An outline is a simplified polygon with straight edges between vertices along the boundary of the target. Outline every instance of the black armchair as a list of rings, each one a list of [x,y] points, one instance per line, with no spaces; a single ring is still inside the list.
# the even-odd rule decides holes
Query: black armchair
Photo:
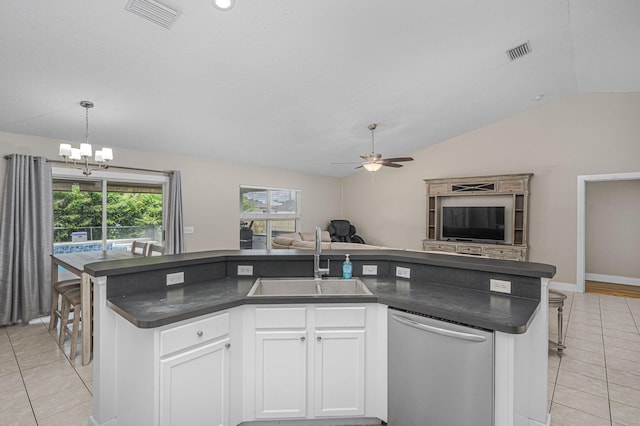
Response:
[[[358,235],[356,235],[356,230],[355,226],[350,224],[349,220],[331,220],[328,227],[328,231],[331,237],[331,242],[347,242],[354,243],[365,244],[365,241]]]

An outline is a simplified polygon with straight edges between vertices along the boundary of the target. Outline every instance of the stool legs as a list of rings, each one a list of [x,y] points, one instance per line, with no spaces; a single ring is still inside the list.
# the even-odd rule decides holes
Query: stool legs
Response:
[[[565,347],[563,344],[563,305],[558,306],[558,355],[561,357],[563,354],[563,350]]]
[[[80,333],[80,321],[84,321],[82,314],[81,293],[80,289],[76,289],[65,292],[63,295],[61,323],[59,339],[59,344],[62,348],[67,333],[71,336],[71,343],[70,358],[71,360],[75,359],[77,350],[78,336]],[[74,314],[71,331],[68,329],[69,315],[72,307],[73,307]]]
[[[549,308],[557,308],[558,334],[558,339],[557,343],[558,349],[558,354],[560,357],[563,355],[563,351],[566,347],[563,343],[563,312],[564,302],[567,296],[561,292],[553,289],[549,289],[549,299],[548,304]],[[555,345],[555,342],[550,342]]]
[[[74,360],[76,356],[77,344],[77,340],[79,332],[80,332],[79,327],[80,315],[81,317],[80,309],[74,309],[74,315],[71,336],[71,344],[70,359]]]
[[[66,333],[65,333],[68,323],[69,315],[70,313],[71,305],[63,296],[62,306],[61,323],[59,333],[59,346],[63,346]],[[76,316],[76,314],[74,311],[74,321]]]
[[[57,323],[58,317],[56,313],[58,311],[59,303],[59,296],[60,296],[58,292],[52,290],[52,299],[50,319],[49,324],[49,328],[48,328],[50,332],[57,326]]]

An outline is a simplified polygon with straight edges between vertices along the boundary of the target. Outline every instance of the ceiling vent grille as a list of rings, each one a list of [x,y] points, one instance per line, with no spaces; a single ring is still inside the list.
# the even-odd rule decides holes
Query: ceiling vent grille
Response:
[[[152,0],[130,0],[125,7],[126,10],[131,12],[156,24],[168,29],[170,28],[180,15],[181,11],[175,10],[159,2]]]
[[[530,53],[531,53],[531,49],[530,42],[528,41],[524,43],[506,51],[507,54],[510,60],[513,61],[517,59]]]

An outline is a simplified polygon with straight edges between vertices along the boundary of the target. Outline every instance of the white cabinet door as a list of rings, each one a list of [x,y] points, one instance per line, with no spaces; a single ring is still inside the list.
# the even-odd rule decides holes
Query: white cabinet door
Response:
[[[257,331],[256,339],[256,418],[260,419],[269,418],[301,418],[306,417],[307,375],[307,352],[306,331]]]
[[[315,335],[314,402],[315,417],[333,416],[364,416],[365,398],[365,330],[332,330],[330,331],[316,331]]]
[[[228,425],[229,405],[229,339],[227,338],[160,360],[160,417],[162,426],[170,426]]]

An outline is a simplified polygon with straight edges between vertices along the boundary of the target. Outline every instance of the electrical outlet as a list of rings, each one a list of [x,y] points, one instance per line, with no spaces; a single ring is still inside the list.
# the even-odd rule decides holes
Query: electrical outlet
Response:
[[[194,232],[194,226],[185,226],[184,229],[184,233],[187,234],[193,234]]]
[[[400,267],[396,267],[396,276],[399,277],[409,279],[410,277],[410,268]]]
[[[494,279],[490,279],[490,290],[492,291],[510,294],[511,292],[511,283],[510,281],[506,281]]]
[[[166,285],[174,285],[184,283],[184,272],[178,272],[176,273],[167,274],[166,276]]]
[[[377,275],[377,265],[363,265],[362,271],[362,275]]]
[[[253,274],[253,266],[251,265],[238,265],[237,270],[237,275],[240,276],[252,276]]]

